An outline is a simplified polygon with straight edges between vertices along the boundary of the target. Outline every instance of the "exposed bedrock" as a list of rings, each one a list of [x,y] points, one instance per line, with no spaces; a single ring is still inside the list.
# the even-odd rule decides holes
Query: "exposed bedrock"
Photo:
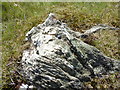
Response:
[[[63,23],[56,19],[54,14],[50,13],[48,17],[43,24],[39,24],[37,27],[33,27],[26,35],[26,41],[30,42],[31,44],[29,49],[28,50],[24,50],[22,60],[22,73],[28,81],[29,83],[33,85],[37,88],[41,90],[42,89],[50,89],[57,88],[61,89],[70,90],[80,89],[84,88],[83,82],[86,82],[92,80],[90,79],[96,77],[100,77],[103,75],[109,74],[111,73],[120,72],[120,62],[116,60],[114,60],[106,56],[102,53],[96,48],[83,42],[81,39],[81,35],[85,35],[79,32],[76,32],[72,30],[64,23]]]

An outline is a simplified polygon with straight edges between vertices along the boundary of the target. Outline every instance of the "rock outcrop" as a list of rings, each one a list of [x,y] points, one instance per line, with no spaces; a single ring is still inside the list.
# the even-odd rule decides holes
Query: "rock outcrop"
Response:
[[[79,90],[83,88],[84,88],[84,86],[83,82],[86,82],[91,80],[91,78],[96,77],[100,77],[103,75],[118,72],[120,72],[120,62],[116,60],[114,60],[106,56],[102,53],[96,48],[83,42],[81,39],[84,35],[85,38],[85,34],[79,33],[81,32],[76,32],[70,29],[66,24],[61,22],[58,20],[56,20],[56,18],[54,14],[50,13],[48,17],[43,24],[39,24],[37,27],[33,27],[26,35],[26,41],[27,41],[31,43],[30,47],[28,50],[24,50],[22,60],[22,72],[21,72],[29,83],[38,89],[43,90],[61,89],[68,90]]]

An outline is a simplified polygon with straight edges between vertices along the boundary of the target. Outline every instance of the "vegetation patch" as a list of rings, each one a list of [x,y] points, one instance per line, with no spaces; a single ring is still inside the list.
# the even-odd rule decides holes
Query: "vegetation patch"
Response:
[[[17,84],[22,81],[24,81],[19,74],[19,72],[17,68],[21,59],[22,53],[23,50],[29,47],[29,43],[25,43],[24,41],[26,32],[28,32],[32,27],[36,26],[44,21],[49,13],[52,12],[57,14],[59,20],[61,20],[66,23],[67,23],[70,28],[76,31],[83,32],[88,29],[97,24],[107,24],[111,26],[118,27],[120,27],[119,25],[119,21],[118,12],[119,3],[108,3],[110,2],[104,3],[98,3],[90,2],[84,3],[86,2],[74,3],[67,3],[60,2],[62,3],[52,2],[25,2],[3,2],[2,5],[2,22],[3,26],[2,33],[2,69],[3,67],[2,73],[3,71],[2,79],[3,87],[6,87],[11,88],[11,86],[15,86]],[[104,31],[100,31],[100,33],[97,33],[93,35],[89,38],[85,40],[84,41],[96,47],[105,54],[110,57],[116,59],[120,59],[118,48],[118,31],[111,31],[108,30]],[[114,83],[120,84],[120,82],[118,81]],[[113,77],[115,80],[117,79]],[[102,83],[105,84],[107,83]]]

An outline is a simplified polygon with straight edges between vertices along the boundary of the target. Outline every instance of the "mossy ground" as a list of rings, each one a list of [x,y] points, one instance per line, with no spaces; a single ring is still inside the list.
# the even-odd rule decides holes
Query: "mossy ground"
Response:
[[[69,27],[74,30],[77,31],[83,32],[88,29],[97,24],[107,24],[111,26],[118,27],[119,27],[119,22],[118,11],[119,3],[109,3],[111,2],[104,3],[106,2],[96,3],[92,2],[68,3],[46,2],[25,2],[27,3],[19,2],[6,2],[2,3],[2,28],[3,26],[2,33],[2,68],[3,74],[2,78],[3,80],[2,82],[4,87],[10,87],[12,83],[16,82],[15,83],[20,81],[21,79],[18,73],[16,68],[20,65],[16,62],[19,62],[21,58],[22,52],[25,49],[29,46],[29,44],[24,42],[26,32],[28,32],[33,26],[37,26],[38,24],[43,23],[49,13],[51,12],[55,13],[58,19],[68,24]],[[116,59],[120,59],[118,48],[118,31],[113,31],[108,30],[104,31],[100,31],[100,33],[98,33],[91,35],[91,37],[85,40],[84,41],[92,45],[93,45],[99,49],[106,55],[112,58]],[[116,82],[120,84],[119,80],[113,78],[118,81]],[[105,85],[105,83],[102,84]]]

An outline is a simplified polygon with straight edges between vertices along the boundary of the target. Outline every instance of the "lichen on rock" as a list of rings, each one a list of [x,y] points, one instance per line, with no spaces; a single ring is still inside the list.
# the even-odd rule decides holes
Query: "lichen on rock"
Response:
[[[91,80],[91,78],[96,77],[102,76],[102,75],[111,73],[120,72],[120,62],[116,60],[114,60],[106,56],[102,53],[96,48],[83,42],[80,36],[85,34],[79,33],[81,32],[76,32],[72,30],[64,23],[56,19],[54,14],[50,13],[48,17],[43,24],[39,24],[37,27],[33,27],[26,35],[26,40],[31,43],[30,47],[28,50],[24,50],[22,60],[21,59],[22,64],[22,68],[21,72],[28,81],[29,83],[37,88],[42,90],[47,89],[53,89],[53,88],[69,90],[80,89],[84,88],[84,86],[83,82],[86,82]]]

